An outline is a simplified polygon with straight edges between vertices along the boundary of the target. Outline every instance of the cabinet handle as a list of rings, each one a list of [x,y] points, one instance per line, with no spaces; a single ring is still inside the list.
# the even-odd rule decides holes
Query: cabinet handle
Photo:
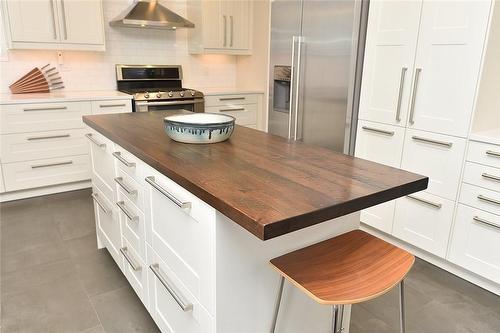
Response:
[[[493,150],[488,150],[487,149],[486,154],[493,157],[500,157],[500,152],[492,151]]]
[[[497,205],[500,205],[500,200],[498,200],[484,196],[485,195],[478,195],[477,197],[478,199],[486,202],[489,203]]]
[[[93,199],[96,203],[103,211],[105,214],[109,214],[110,213],[110,209],[106,207],[103,203],[100,202],[99,197],[97,193],[92,193],[91,195]]]
[[[126,166],[129,167],[135,167],[136,163],[132,162],[130,162],[125,159],[121,156],[121,152],[114,152],[111,154]]]
[[[414,120],[415,104],[417,91],[419,79],[420,74],[422,70],[422,68],[416,68],[414,82],[413,90],[412,94],[410,110],[409,122],[412,126],[414,124]]]
[[[50,0],[51,11],[53,22],[53,36],[56,41],[57,39],[56,20],[54,8],[54,0]]]
[[[66,161],[64,162],[52,163],[50,164],[34,165],[31,166],[32,169],[42,168],[56,166],[68,165],[73,164],[73,161]]]
[[[139,271],[143,268],[141,266],[136,264],[134,260],[132,259],[128,253],[128,251],[127,247],[123,247],[119,249],[121,253],[130,265],[134,271]]]
[[[185,209],[191,208],[191,202],[184,202],[178,199],[172,194],[166,190],[162,188],[159,184],[155,182],[155,178],[153,176],[149,176],[144,179],[150,184],[157,190],[169,199],[180,208]]]
[[[247,98],[243,97],[228,97],[224,98],[219,98],[219,101],[224,101],[239,100],[244,100]]]
[[[237,111],[245,111],[245,108],[229,108],[227,109],[219,109],[220,112],[224,112]]]
[[[120,209],[126,216],[130,221],[135,222],[139,220],[139,217],[135,215],[132,214],[126,207],[124,201],[120,201],[116,203],[117,205]]]
[[[417,197],[412,195],[409,195],[406,197],[420,202],[431,206],[435,208],[439,209],[443,206],[442,205],[441,203],[436,203],[432,201]]]
[[[57,107],[47,107],[29,108],[24,108],[23,110],[24,112],[37,111],[42,111],[59,110],[64,110],[68,108],[65,106],[59,106]]]
[[[223,15],[223,19],[224,25],[223,23],[224,34],[224,38],[223,47],[226,47],[227,45],[227,19],[226,15]]]
[[[161,271],[158,263],[149,266],[152,272],[153,272],[160,282],[174,299],[181,309],[185,312],[189,311],[193,309],[193,304],[186,301],[184,297],[177,291],[176,291],[174,287],[169,284],[168,278],[165,277]]]
[[[62,135],[47,136],[33,137],[28,137],[27,140],[30,141],[41,140],[48,139],[63,138],[70,137],[70,134],[64,134]]]
[[[401,107],[403,90],[405,78],[407,70],[406,66],[405,68],[404,66],[401,71],[400,82],[398,96],[396,114],[396,121],[399,122],[401,121]]]
[[[233,34],[234,30],[233,25],[234,27],[233,17],[231,14],[230,19],[230,47],[233,47]]]
[[[500,182],[500,177],[498,176],[493,175],[486,173],[482,173],[482,177],[483,177],[487,179],[495,181]]]
[[[65,5],[64,0],[61,0],[62,17],[64,30],[64,39],[66,40],[68,39],[67,32],[67,24],[66,20]]]
[[[425,138],[418,136],[412,136],[412,139],[416,141],[438,145],[446,147],[451,148],[453,144],[452,142],[447,142],[436,140]]]
[[[116,107],[124,107],[127,105],[125,104],[100,104],[99,107],[101,108]]]
[[[390,131],[384,130],[379,129],[366,126],[362,126],[362,129],[368,131],[382,134],[392,136],[396,133],[394,131]]]
[[[89,140],[100,148],[105,148],[106,146],[106,144],[105,143],[101,143],[94,139],[91,133],[87,133],[89,134],[85,134],[85,135]]]
[[[135,195],[137,194],[137,190],[129,188],[123,181],[123,178],[121,177],[118,177],[114,178],[114,180],[121,188],[127,192],[127,194],[131,195]]]
[[[481,218],[477,216],[474,216],[473,219],[475,221],[485,225],[493,227],[493,228],[500,229],[500,225],[499,225],[495,223]]]

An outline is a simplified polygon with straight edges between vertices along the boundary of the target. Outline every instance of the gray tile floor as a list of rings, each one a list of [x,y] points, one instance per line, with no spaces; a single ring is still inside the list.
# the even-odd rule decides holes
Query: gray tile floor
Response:
[[[1,254],[1,333],[22,332],[75,332],[98,333],[158,332],[157,328],[107,251],[96,249],[95,227],[90,191],[84,190],[6,203],[0,206]],[[490,293],[433,266],[423,261],[417,261],[407,280],[406,289],[408,333],[500,333],[500,297]],[[352,314],[351,333],[381,333],[398,332],[397,291],[395,290],[377,299],[354,306]]]

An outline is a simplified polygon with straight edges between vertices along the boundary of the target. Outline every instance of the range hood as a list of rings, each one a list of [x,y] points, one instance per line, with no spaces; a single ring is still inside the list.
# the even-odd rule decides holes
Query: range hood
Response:
[[[163,29],[174,30],[178,28],[194,28],[194,24],[158,3],[158,1],[154,0],[149,1],[143,0],[136,1],[129,7],[113,20],[109,22],[111,26],[135,28],[144,28]]]

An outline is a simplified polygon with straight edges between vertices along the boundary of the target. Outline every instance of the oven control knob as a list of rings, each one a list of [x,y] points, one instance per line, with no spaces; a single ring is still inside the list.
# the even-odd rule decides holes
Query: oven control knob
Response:
[[[157,98],[161,98],[161,94],[159,91],[156,95]]]
[[[180,91],[179,93],[180,97],[184,97],[184,93],[185,95],[184,91]]]
[[[171,90],[169,93],[168,91],[168,96],[171,97],[173,97],[173,93]]]
[[[147,92],[144,93],[144,98],[146,98],[146,99],[150,97],[149,93]]]
[[[196,92],[193,90],[190,91],[191,96],[194,96]]]

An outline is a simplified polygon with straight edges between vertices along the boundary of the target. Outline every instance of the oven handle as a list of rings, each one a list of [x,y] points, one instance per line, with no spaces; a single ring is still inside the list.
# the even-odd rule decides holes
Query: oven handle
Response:
[[[202,103],[204,99],[193,99],[195,100],[183,101],[174,101],[154,102],[136,102],[135,105],[138,106],[156,106],[175,105],[185,105],[197,103]]]

